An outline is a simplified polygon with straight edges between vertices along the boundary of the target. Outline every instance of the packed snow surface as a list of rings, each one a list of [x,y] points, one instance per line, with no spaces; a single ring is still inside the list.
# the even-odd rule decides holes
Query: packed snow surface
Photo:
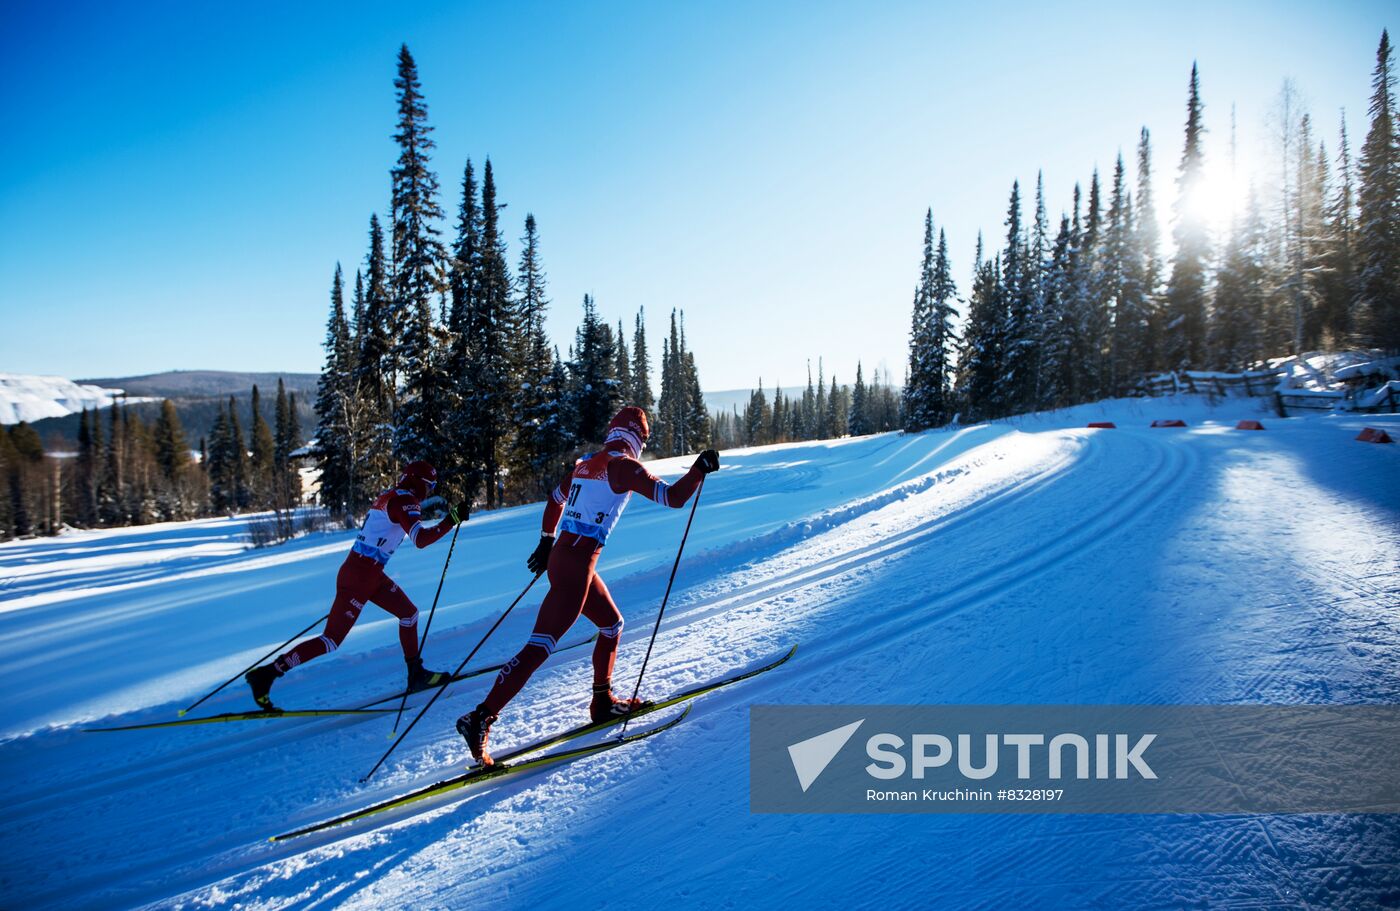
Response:
[[[1252,401],[1117,401],[987,426],[731,451],[705,486],[644,689],[659,695],[752,665],[799,642],[798,655],[780,669],[702,698],[680,726],[645,742],[457,796],[409,813],[275,845],[268,837],[460,771],[468,755],[451,724],[482,697],[489,675],[453,686],[367,786],[358,782],[388,744],[385,718],[284,720],[99,734],[80,727],[164,720],[324,613],[351,532],[315,535],[269,550],[247,550],[246,520],[209,520],[0,544],[0,845],[0,906],[19,908],[419,908],[894,907],[1381,907],[1400,901],[1400,820],[1393,816],[754,816],[748,811],[748,706],[755,703],[1394,703],[1400,700],[1400,447],[1354,441],[1367,423],[1400,437],[1399,419],[1332,415],[1278,420]],[[523,563],[539,532],[539,505],[475,515],[460,533],[425,656],[430,667],[453,668],[529,579]],[[631,687],[686,517],[634,498],[599,565],[628,620],[616,680]],[[398,690],[404,677],[393,618],[369,606],[340,651],[290,672],[273,691],[286,708],[350,706]],[[590,681],[586,647],[557,653],[497,723],[492,742],[504,749],[582,720]],[[400,550],[389,569],[427,614],[448,547]],[[523,643],[542,593],[537,586],[472,663],[501,662]],[[212,713],[252,707],[241,681],[197,710]],[[1262,419],[1266,432],[1231,430],[1239,418]],[[1186,429],[1148,429],[1157,418],[1184,418]],[[652,463],[672,478],[689,462]],[[565,644],[592,634],[583,620]]]
[[[0,426],[76,414],[84,408],[96,409],[110,406],[114,399],[122,395],[122,390],[77,383],[64,377],[0,373]],[[145,399],[132,399],[128,401],[145,401]]]

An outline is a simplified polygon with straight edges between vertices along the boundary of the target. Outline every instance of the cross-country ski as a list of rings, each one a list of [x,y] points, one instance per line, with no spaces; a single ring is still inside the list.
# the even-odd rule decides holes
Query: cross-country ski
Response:
[[[531,759],[519,758],[577,736],[561,735],[503,755],[500,760],[489,765],[475,767],[459,775],[442,780],[410,792],[334,818],[271,837],[271,842],[280,842],[369,818],[422,802],[466,788],[585,757],[591,756],[654,736],[678,724],[690,711],[688,704],[677,716],[661,724],[617,738],[605,739],[598,742]]]

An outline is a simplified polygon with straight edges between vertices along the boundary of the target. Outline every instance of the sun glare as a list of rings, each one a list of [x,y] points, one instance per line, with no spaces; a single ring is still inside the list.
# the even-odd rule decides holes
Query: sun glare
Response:
[[[1200,179],[1188,192],[1185,211],[1190,218],[1203,222],[1214,235],[1229,229],[1232,218],[1243,215],[1248,191],[1248,177],[1238,168],[1232,168],[1229,163],[1218,163],[1207,160]]]

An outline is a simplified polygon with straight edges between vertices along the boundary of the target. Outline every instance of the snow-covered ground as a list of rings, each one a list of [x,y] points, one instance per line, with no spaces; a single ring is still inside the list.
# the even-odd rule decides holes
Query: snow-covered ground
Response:
[[[16,424],[23,421],[32,422],[46,418],[59,417],[77,413],[83,408],[97,409],[110,406],[114,399],[122,395],[122,390],[77,383],[64,377],[0,373],[0,425]],[[132,398],[129,402],[147,401],[148,399]]]
[[[590,907],[1121,907],[1378,907],[1400,901],[1400,820],[1392,816],[756,816],[748,813],[747,708],[751,703],[1394,703],[1400,700],[1400,447],[1353,441],[1367,423],[1400,438],[1400,418],[1325,416],[1277,420],[1251,402],[1165,400],[1111,402],[992,426],[734,451],[707,484],[648,675],[648,692],[665,693],[802,645],[784,668],[701,699],[681,726],[647,742],[471,793],[418,814],[272,846],[267,837],[459,770],[467,754],[451,723],[479,699],[490,677],[453,686],[368,786],[357,782],[387,746],[388,721],[285,720],[126,733],[82,733],[81,724],[162,720],[323,613],[349,533],[312,536],[272,550],[248,551],[239,521],[208,521],[0,544],[0,806],[0,905],[7,907],[361,908]],[[461,532],[426,655],[430,666],[453,667],[529,578],[523,564],[537,537],[538,506],[476,516]],[[628,620],[617,680],[635,676],[685,515],[634,501],[600,564]],[[370,607],[340,652],[290,673],[273,692],[287,708],[348,705],[396,690],[403,674],[392,618]],[[496,725],[499,749],[581,720],[589,684],[586,648],[557,654]],[[443,546],[397,555],[390,569],[426,611],[447,549]],[[535,591],[480,653],[481,663],[507,658],[522,642],[542,592]],[[201,707],[215,713],[252,705],[240,684]],[[1188,429],[1147,429],[1151,418],[1184,417]],[[1237,418],[1261,418],[1265,433],[1232,430]],[[1088,420],[1115,420],[1118,430],[1084,430]],[[673,474],[686,460],[654,463]]]

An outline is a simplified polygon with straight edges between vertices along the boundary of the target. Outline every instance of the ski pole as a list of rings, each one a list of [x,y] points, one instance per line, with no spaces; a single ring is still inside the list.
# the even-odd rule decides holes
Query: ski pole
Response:
[[[272,656],[277,654],[288,645],[324,621],[328,619],[328,613],[307,626],[258,660],[187,707],[179,711],[178,716],[182,717],[235,681],[240,677]]]
[[[442,589],[460,528],[460,522],[455,526],[446,557],[442,573],[429,614],[422,633],[419,647],[420,657],[424,648]],[[396,732],[404,710],[409,692],[406,687],[391,733]]]
[[[462,662],[458,666],[451,676],[455,677],[459,675],[474,656],[514,608],[526,595],[543,573],[542,571],[534,576],[526,587],[512,602]],[[434,703],[447,689],[450,682],[438,688],[431,698],[368,773],[359,780],[364,784],[387,759]]]
[[[703,489],[703,477],[696,491],[683,536],[671,571],[658,615],[656,619],[641,669],[639,673],[632,698],[634,702],[638,697],[642,681],[660,626],[680,561]],[[623,722],[619,738],[625,735],[631,712],[629,711]]]

